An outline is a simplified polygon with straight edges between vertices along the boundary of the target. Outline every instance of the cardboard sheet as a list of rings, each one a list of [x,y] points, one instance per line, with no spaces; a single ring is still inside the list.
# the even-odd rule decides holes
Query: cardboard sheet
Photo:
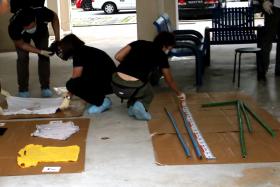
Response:
[[[202,93],[187,94],[187,104],[197,125],[208,145],[217,159],[215,160],[197,159],[190,138],[185,129],[183,120],[179,112],[175,97],[173,93],[168,92],[156,95],[150,108],[152,116],[152,120],[148,122],[153,144],[156,163],[160,165],[200,164],[219,163],[238,163],[261,162],[269,162],[280,161],[280,152],[279,148],[280,140],[280,124],[273,116],[263,109],[259,107],[255,101],[250,97],[238,92]],[[201,104],[212,102],[216,102],[230,100],[242,100],[268,124],[276,133],[276,137],[272,138],[273,137],[250,116],[251,122],[253,129],[252,135],[248,132],[245,122],[243,126],[245,133],[245,142],[248,154],[246,158],[242,158],[240,149],[239,136],[239,129],[237,120],[236,107],[232,106],[202,108]],[[187,143],[191,151],[192,158],[187,158],[177,137],[171,122],[165,112],[163,107],[166,107],[172,114],[176,120],[177,124]]]
[[[79,117],[83,115],[86,105],[87,104],[83,101],[79,99],[74,99],[72,100],[71,101],[70,106],[68,109],[61,111],[57,111],[56,113],[52,114],[26,114],[8,115],[0,115],[0,122],[1,120],[20,119],[41,118],[60,118],[75,117]],[[5,100],[4,101],[3,98],[0,101],[0,106],[3,108],[7,108],[7,104]]]
[[[84,170],[85,156],[85,148],[86,140],[89,124],[89,119],[81,118],[79,119],[65,119],[62,121],[73,121],[75,125],[79,126],[80,130],[65,141],[48,139],[30,136],[31,133],[36,129],[36,125],[49,123],[49,121],[42,120],[32,121],[22,121],[1,123],[2,128],[8,128],[5,132],[0,138],[0,176],[30,175],[37,174],[49,174],[49,172],[41,172],[46,167],[61,167],[60,171],[55,173],[66,173],[81,172]],[[77,162],[68,162],[46,163],[39,163],[36,167],[24,168],[20,168],[17,164],[17,154],[19,150],[28,144],[39,144],[45,146],[63,146],[78,145],[80,149],[79,157]]]

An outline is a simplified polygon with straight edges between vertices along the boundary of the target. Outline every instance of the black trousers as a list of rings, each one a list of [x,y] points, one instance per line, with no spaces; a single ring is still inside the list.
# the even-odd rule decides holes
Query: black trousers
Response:
[[[29,83],[29,52],[21,49],[20,48],[16,48],[17,54],[17,78],[19,89],[20,92],[24,91],[28,91]],[[41,89],[45,89],[49,88],[50,80],[50,59],[47,57],[40,55],[38,55],[38,70],[39,80],[41,85]],[[38,49],[45,49],[45,51],[48,47],[49,34],[46,32],[47,33],[43,34],[39,37],[39,36],[32,38],[33,41],[35,45]],[[31,38],[25,38],[24,41],[28,43],[32,42],[31,41]]]
[[[102,84],[99,82],[87,80],[81,77],[76,78],[72,79],[71,79],[67,81],[66,86],[67,90],[73,94],[79,97],[89,103],[94,105],[99,106],[102,104],[104,99],[106,95],[112,93],[112,89],[111,88],[110,83],[111,82]]]
[[[277,43],[276,60],[275,73],[276,71],[280,73],[280,46],[279,42],[280,32],[280,8],[273,7],[273,14],[270,15],[266,13],[265,14],[264,28],[261,39],[261,50],[262,48],[260,67],[259,73],[265,74],[268,70],[270,62],[270,53],[272,48],[272,44],[277,35],[278,38]]]

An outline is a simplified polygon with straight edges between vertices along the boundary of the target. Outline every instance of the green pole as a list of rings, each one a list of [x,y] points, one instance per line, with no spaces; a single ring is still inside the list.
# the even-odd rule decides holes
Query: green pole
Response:
[[[210,107],[223,106],[232,105],[236,104],[237,100],[230,100],[232,101],[218,102],[212,102],[204,104],[202,104],[202,107]]]
[[[240,134],[239,132],[240,137],[241,153],[243,158],[245,158],[247,154],[246,150],[245,141],[243,129],[242,119],[241,112],[240,101],[237,101],[236,105],[237,109],[237,116],[239,124],[239,126]]]
[[[270,134],[271,134],[272,137],[275,137],[276,134],[275,133],[270,126],[267,125],[258,115],[254,112],[244,103],[244,106],[247,111],[253,116],[256,121],[258,121],[261,126]]]
[[[251,122],[247,111],[245,110],[244,103],[243,101],[240,101],[240,107],[244,116],[244,117],[246,121],[247,128],[250,134],[251,132],[252,134],[253,130],[251,124]]]

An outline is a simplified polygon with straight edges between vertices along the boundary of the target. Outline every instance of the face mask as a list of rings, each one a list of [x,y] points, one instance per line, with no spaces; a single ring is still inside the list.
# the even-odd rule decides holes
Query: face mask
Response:
[[[34,27],[30,29],[25,30],[26,32],[30,34],[34,34],[35,33],[37,28],[35,27],[37,26]]]
[[[68,60],[63,53],[64,52],[60,49],[57,49],[56,54],[58,57],[65,61],[67,61]]]
[[[165,50],[165,54],[168,55],[170,51],[171,50]]]

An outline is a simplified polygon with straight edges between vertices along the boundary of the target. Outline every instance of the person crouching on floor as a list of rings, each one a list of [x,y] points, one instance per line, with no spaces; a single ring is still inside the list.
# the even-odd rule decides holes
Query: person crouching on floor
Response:
[[[153,42],[141,40],[135,41],[129,44],[116,53],[115,57],[120,63],[117,68],[117,72],[113,74],[112,83],[113,90],[116,95],[123,99],[128,99],[127,105],[128,109],[128,115],[134,117],[139,120],[150,120],[151,116],[148,110],[153,98],[153,90],[151,85],[149,82],[152,72],[159,68],[161,71],[167,84],[176,94],[179,100],[181,105],[185,102],[186,97],[184,93],[179,90],[173,78],[170,68],[167,54],[172,48],[175,44],[175,39],[173,34],[168,32],[163,32],[158,34],[155,38]]]
[[[71,99],[72,95],[76,95],[90,104],[89,108],[87,110],[89,114],[100,113],[107,110],[111,107],[112,103],[109,97],[106,97],[107,94],[113,93],[111,86],[112,74],[116,71],[116,67],[113,61],[108,54],[101,50],[93,47],[88,46],[74,34],[69,34],[60,41],[55,44],[57,46],[52,46],[52,48],[56,48],[56,54],[62,59],[66,61],[72,57],[73,65],[72,77],[67,81],[66,86],[68,92],[65,97],[60,109],[64,109],[68,107]]]

